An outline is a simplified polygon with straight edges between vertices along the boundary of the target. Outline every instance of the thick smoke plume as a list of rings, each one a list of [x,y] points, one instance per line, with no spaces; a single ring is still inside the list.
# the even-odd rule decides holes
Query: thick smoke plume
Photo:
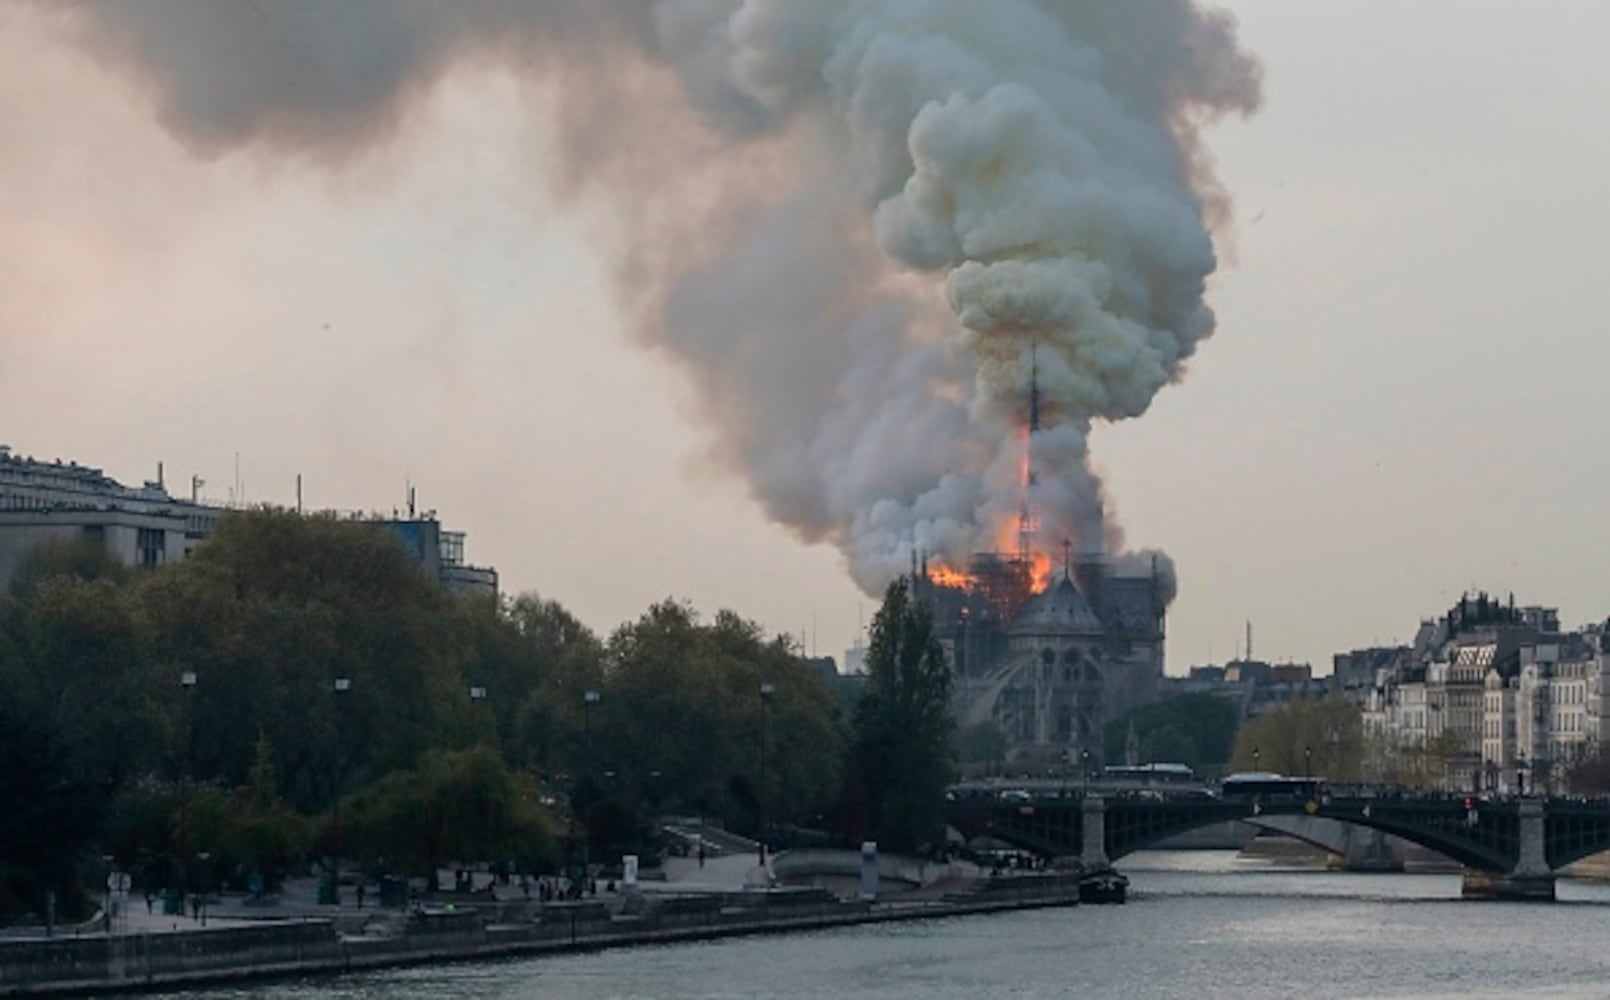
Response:
[[[1259,100],[1259,67],[1237,47],[1232,19],[1183,0],[560,0],[293,0],[223,3],[206,0],[83,1],[71,11],[85,44],[145,87],[165,128],[202,155],[244,149],[334,163],[377,147],[436,79],[468,63],[501,65],[555,94],[566,192],[616,210],[612,245],[641,339],[680,361],[696,384],[719,458],[742,474],[769,515],[807,539],[837,545],[860,584],[874,591],[905,566],[914,547],[957,562],[1010,536],[1023,503],[1025,449],[1036,473],[1029,497],[1045,548],[1116,549],[1122,542],[1087,453],[1094,424],[1140,416],[1215,327],[1203,290],[1217,263],[1209,226],[1226,208],[1199,144],[1198,127],[1225,112],[1251,112]],[[1027,440],[1031,365],[1038,370],[1042,431]]]

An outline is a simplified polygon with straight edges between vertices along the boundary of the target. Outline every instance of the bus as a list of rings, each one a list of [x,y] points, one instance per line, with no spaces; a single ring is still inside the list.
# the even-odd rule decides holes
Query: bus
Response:
[[[1146,787],[1194,785],[1198,782],[1190,766],[1180,763],[1151,763],[1142,765],[1126,766],[1108,766],[1103,769],[1103,780],[1108,783],[1135,785]]]
[[[1224,779],[1221,788],[1222,797],[1227,800],[1241,800],[1253,798],[1265,801],[1274,800],[1319,801],[1326,795],[1326,784],[1323,778],[1307,777],[1290,777],[1274,773],[1261,772],[1231,774]]]

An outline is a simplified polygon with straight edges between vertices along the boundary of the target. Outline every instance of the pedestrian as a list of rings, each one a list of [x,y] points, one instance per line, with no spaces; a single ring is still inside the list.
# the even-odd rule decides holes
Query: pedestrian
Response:
[[[698,840],[697,851],[697,855],[698,865],[701,869],[705,866],[706,852],[704,841],[702,837]]]
[[[364,907],[366,887],[362,881],[359,881],[356,887],[356,903],[358,910]]]
[[[153,912],[154,899],[152,891],[148,889],[145,892],[144,896],[148,914],[150,916]]]

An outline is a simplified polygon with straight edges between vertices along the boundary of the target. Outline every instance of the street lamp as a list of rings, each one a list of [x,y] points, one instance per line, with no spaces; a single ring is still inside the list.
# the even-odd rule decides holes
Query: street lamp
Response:
[[[480,705],[487,700],[488,693],[486,687],[478,685],[473,685],[468,688],[468,693],[472,703],[476,710],[476,715],[472,716],[472,720],[478,717],[478,710]],[[495,743],[496,731],[496,726],[494,721],[493,730],[493,740]]]
[[[775,692],[775,686],[770,682],[764,682],[759,686],[760,704],[760,777],[757,796],[758,816],[757,844],[758,860],[761,867],[765,867],[767,854],[766,835],[767,738],[767,720],[769,704]]]
[[[1088,795],[1091,774],[1090,769],[1090,753],[1087,747],[1081,750],[1081,763],[1082,785],[1084,792]]]
[[[186,744],[181,776],[181,798],[176,844],[178,856],[178,873],[180,881],[178,892],[178,905],[181,915],[186,902],[185,895],[189,891],[190,874],[188,834],[189,788],[194,768],[195,744],[195,718],[194,699],[198,681],[198,674],[193,669],[181,672],[180,683],[185,698]]]
[[[337,711],[336,770],[334,786],[333,823],[333,850],[329,902],[340,907],[340,857],[344,846],[340,818],[342,785],[345,760],[344,745],[344,731],[342,710],[338,707]],[[351,679],[347,677],[338,677],[333,680],[332,691],[338,706],[351,689]]]
[[[590,722],[593,706],[599,703],[601,696],[597,690],[588,689],[583,694],[584,717],[584,752],[585,764],[590,775],[592,763],[590,740]],[[590,807],[587,816],[583,818],[584,831],[583,848],[583,885],[590,879],[590,858],[591,840]],[[589,795],[593,791],[589,780]]]

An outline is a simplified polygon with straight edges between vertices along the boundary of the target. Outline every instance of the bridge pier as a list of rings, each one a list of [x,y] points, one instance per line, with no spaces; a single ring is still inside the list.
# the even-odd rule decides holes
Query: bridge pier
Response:
[[[1556,876],[1546,860],[1543,801],[1536,799],[1522,799],[1519,804],[1519,857],[1513,869],[1504,873],[1465,868],[1462,881],[1463,898],[1513,900],[1552,901],[1556,899]]]
[[[1082,801],[1082,847],[1080,861],[1086,870],[1111,868],[1111,863],[1105,849],[1105,820],[1106,804],[1104,796],[1086,794]]]
[[[1400,872],[1404,870],[1403,860],[1394,854],[1383,830],[1349,824],[1346,828],[1345,850],[1336,859],[1333,866],[1347,872]]]

